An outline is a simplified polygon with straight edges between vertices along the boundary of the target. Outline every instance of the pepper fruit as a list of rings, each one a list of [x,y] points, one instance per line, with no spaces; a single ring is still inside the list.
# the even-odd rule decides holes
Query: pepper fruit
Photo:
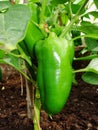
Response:
[[[47,113],[51,115],[59,113],[63,108],[67,100],[71,89],[73,73],[72,75],[72,68],[70,60],[70,55],[71,57],[70,51],[70,47],[67,40],[63,38],[60,38],[55,35],[56,34],[52,32],[47,39],[39,41],[35,46],[35,52],[38,63],[38,67],[37,80],[40,93],[41,102],[44,109]]]
[[[39,13],[38,6],[35,4],[31,2],[31,3],[28,4],[28,5],[30,8],[32,12],[31,21],[30,19],[29,24],[27,30],[26,35],[24,39],[25,44],[27,47],[28,51],[30,55],[30,56],[34,58],[34,52],[33,54],[34,50],[34,46],[37,41],[43,39],[44,37],[44,36],[39,28],[36,24],[37,24],[40,22],[38,21],[39,17],[38,18]]]

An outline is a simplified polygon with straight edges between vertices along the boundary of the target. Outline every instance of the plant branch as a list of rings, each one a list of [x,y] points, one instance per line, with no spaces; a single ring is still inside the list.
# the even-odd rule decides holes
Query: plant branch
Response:
[[[75,70],[73,71],[74,73],[85,72],[87,71],[87,68],[82,68],[84,69]]]
[[[98,58],[98,54],[94,54],[94,55],[87,56],[78,58],[75,58],[73,59],[77,61],[78,60],[90,60],[94,58]]]
[[[34,115],[33,119],[34,123],[34,130],[41,130],[40,123],[40,114],[41,106],[40,97],[39,90],[36,85],[35,99],[34,102]]]
[[[71,20],[73,16],[73,14],[71,6],[71,0],[69,0],[69,4],[68,2],[69,7],[70,17]]]
[[[40,16],[40,23],[41,25],[44,21],[45,12],[46,6],[46,0],[42,0],[42,6]]]
[[[87,4],[88,0],[85,0],[81,7],[80,8],[77,12],[76,14],[72,19],[68,26],[64,28],[63,32],[61,33],[60,37],[64,37],[69,30],[70,30],[72,26],[77,20],[80,16],[79,16],[82,10],[85,6]]]
[[[81,38],[87,37],[87,35],[78,35],[80,36],[75,36],[77,37],[71,39],[74,41]]]
[[[89,0],[85,0],[84,2],[77,12],[76,15],[79,15],[84,8],[86,4],[87,4]]]
[[[24,59],[31,67],[32,65],[32,61],[31,63],[30,57],[27,56],[24,51],[18,43],[17,46],[17,47],[20,53],[22,59]]]
[[[85,35],[81,35],[74,37],[76,38],[72,38],[73,42],[74,41],[78,39],[86,37],[91,38],[98,39],[98,35],[93,34],[95,35],[91,34],[83,34]]]

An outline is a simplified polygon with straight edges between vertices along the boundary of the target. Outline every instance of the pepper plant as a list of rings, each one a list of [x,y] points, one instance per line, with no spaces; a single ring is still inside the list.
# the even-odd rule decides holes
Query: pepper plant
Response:
[[[34,130],[41,130],[40,123],[40,112],[43,108],[50,117],[61,112],[65,105],[70,94],[72,84],[75,80],[75,74],[79,72],[83,72],[82,79],[86,82],[91,84],[98,85],[98,66],[97,68],[98,60],[98,25],[97,21],[98,11],[98,4],[97,0],[61,0],[30,0],[26,3],[20,4],[17,0],[12,2],[2,0],[4,1],[0,1],[0,63],[6,64],[10,65],[20,72],[26,79],[27,99],[27,109],[28,117],[32,118],[34,125]],[[89,60],[89,64],[84,68],[80,68],[79,70],[75,70],[72,65],[73,61],[77,62],[79,60]],[[82,54],[88,51],[88,55],[79,57],[75,57],[76,49],[78,47],[82,48],[80,52]],[[2,78],[2,73],[0,68],[0,81]],[[93,4],[95,10],[90,10]]]

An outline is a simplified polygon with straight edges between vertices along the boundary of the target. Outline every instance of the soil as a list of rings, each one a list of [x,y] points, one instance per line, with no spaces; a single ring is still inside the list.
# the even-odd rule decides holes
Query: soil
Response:
[[[45,110],[41,110],[41,126],[42,130],[98,130],[98,86],[91,85],[87,84],[81,80],[81,74],[79,73],[76,75],[77,85],[73,85],[72,88],[69,98],[64,108],[60,114],[55,115],[51,118],[43,111]],[[33,130],[33,124],[32,120],[27,117],[26,97],[26,94],[25,83],[21,84],[21,77],[19,73],[12,68],[7,65],[2,65],[3,73],[3,79],[1,83],[0,81],[0,130]],[[78,66],[81,64],[82,68],[83,67],[81,62],[78,62],[73,65],[77,68],[81,66]],[[21,85],[23,86],[23,91],[22,93],[22,89]]]

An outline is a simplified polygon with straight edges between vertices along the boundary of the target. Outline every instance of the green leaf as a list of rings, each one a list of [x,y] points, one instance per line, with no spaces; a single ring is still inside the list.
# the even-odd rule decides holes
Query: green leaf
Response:
[[[73,14],[76,14],[79,9],[81,6],[81,4],[72,4],[71,6]],[[85,12],[85,8],[84,8],[81,13],[84,13]]]
[[[8,50],[12,50],[16,48],[16,44],[24,39],[26,31],[26,30],[28,23],[31,14],[30,13],[29,7],[25,5],[12,5],[14,6],[10,6],[10,8],[4,13],[0,13],[0,48],[2,48]]]
[[[36,69],[37,69],[35,65],[34,65],[32,61],[34,59],[30,59],[32,58],[30,57],[27,49],[24,42],[23,41],[18,44],[18,49],[21,56],[25,61],[26,66],[34,81],[35,79],[36,81]]]
[[[87,36],[95,39],[98,39],[98,25],[88,22],[84,21],[86,22],[82,22],[80,26],[76,26],[76,25],[72,27],[72,30],[82,32],[86,34],[87,35],[89,35]]]
[[[98,8],[98,0],[94,0],[94,2],[97,8]]]
[[[80,32],[78,31],[72,31],[72,36],[73,38],[76,37],[80,36]],[[81,45],[82,43],[81,39],[79,39],[81,38],[77,39],[74,41],[74,45],[77,46]]]
[[[86,68],[87,72],[92,72],[98,74],[98,58],[93,58],[95,59],[92,59]]]
[[[7,1],[0,1],[0,13],[3,12],[4,12],[12,5],[11,2]]]
[[[98,18],[98,11],[91,11],[93,12],[89,12],[87,13],[95,17],[96,18]]]
[[[4,57],[3,58],[4,63],[7,64],[11,65],[12,66],[17,70],[22,71],[24,69],[23,66],[23,61],[20,57],[18,50],[14,50],[9,53],[6,53]]]
[[[87,72],[83,74],[82,77],[83,81],[84,81],[89,84],[96,85],[98,85],[98,74],[91,72]]]
[[[85,1],[83,0],[71,0],[69,1],[73,1],[74,4],[81,4]]]
[[[22,57],[17,49],[14,50],[10,52],[6,52],[3,58],[4,59],[0,59],[0,63],[8,64],[9,65],[13,67],[18,71],[26,78],[32,82],[31,80],[25,72],[26,66],[24,63],[25,63],[24,59],[22,59]]]
[[[35,2],[33,3],[37,2],[36,3],[40,2],[40,0],[29,0],[29,2]]]
[[[0,59],[2,59],[4,57],[5,51],[0,49]]]
[[[87,46],[87,49],[90,51],[94,51],[98,52],[98,41],[94,39],[90,38],[85,38],[85,42]]]
[[[24,71],[25,67],[24,64],[24,60],[20,58],[22,57],[20,56],[18,50],[14,50],[9,53],[6,53],[4,57],[2,57],[4,58],[0,60],[0,63],[4,62],[2,63],[7,64],[13,67],[22,74],[26,77],[26,75]]]
[[[57,6],[59,4],[63,4],[69,1],[67,0],[50,0],[52,5],[53,6]]]
[[[17,49],[18,47],[19,53],[20,53],[22,58],[31,66],[32,66],[31,57],[30,57],[24,42],[23,41],[19,43],[18,44]]]

